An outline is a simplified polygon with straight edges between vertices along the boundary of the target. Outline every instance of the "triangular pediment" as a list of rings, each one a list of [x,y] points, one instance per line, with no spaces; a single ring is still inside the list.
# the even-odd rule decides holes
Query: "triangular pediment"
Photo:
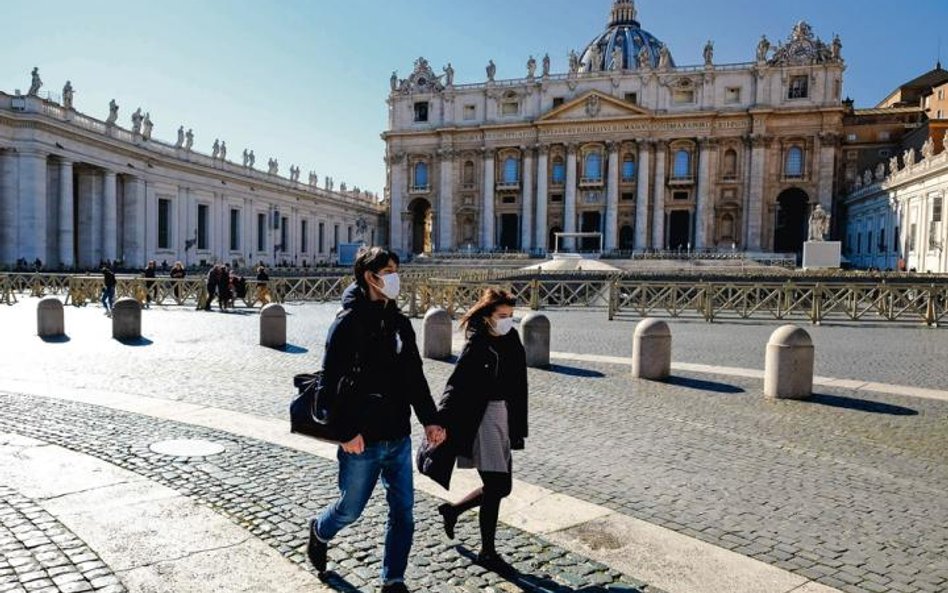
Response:
[[[567,121],[607,119],[619,119],[649,117],[653,114],[641,107],[594,90],[586,93],[553,109],[538,119],[538,123],[547,123]]]

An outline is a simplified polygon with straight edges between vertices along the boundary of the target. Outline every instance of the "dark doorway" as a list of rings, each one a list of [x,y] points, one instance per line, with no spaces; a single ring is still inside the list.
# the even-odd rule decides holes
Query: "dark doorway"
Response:
[[[580,232],[589,233],[600,233],[602,230],[601,224],[602,216],[600,212],[583,212],[581,216],[581,227]],[[583,252],[599,252],[601,245],[601,241],[599,237],[582,237],[580,244],[580,250]]]
[[[619,236],[619,249],[623,251],[632,251],[634,248],[634,228],[629,225],[625,225],[620,229]]]
[[[432,251],[431,237],[432,225],[432,209],[430,204],[426,199],[419,198],[410,203],[409,210],[412,214],[411,243],[411,252],[415,254],[428,253]]]
[[[519,215],[506,213],[501,215],[501,221],[500,248],[507,250],[517,250],[519,247]]]
[[[668,249],[681,251],[687,249],[690,242],[690,212],[686,210],[677,210],[671,212],[669,216]]]
[[[548,238],[548,251],[552,251],[557,249],[556,238],[556,234],[563,232],[562,228],[557,226],[553,226],[550,230]]]
[[[778,197],[777,204],[774,237],[774,252],[779,253],[802,253],[803,244],[806,238],[809,209],[809,199],[807,193],[796,188],[783,191]]]

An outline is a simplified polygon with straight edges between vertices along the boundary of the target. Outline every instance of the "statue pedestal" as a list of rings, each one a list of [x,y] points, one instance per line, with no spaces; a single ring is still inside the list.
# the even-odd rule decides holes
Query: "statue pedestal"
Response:
[[[803,258],[803,268],[808,270],[811,269],[836,269],[840,268],[841,262],[841,242],[837,241],[808,241],[804,243]]]

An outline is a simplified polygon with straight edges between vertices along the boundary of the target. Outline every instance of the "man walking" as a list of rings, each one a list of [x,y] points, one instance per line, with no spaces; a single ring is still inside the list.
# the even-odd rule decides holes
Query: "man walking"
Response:
[[[376,247],[360,251],[354,265],[355,282],[343,293],[343,311],[329,330],[323,366],[327,385],[336,386],[344,376],[356,379],[355,387],[337,402],[336,418],[344,432],[344,441],[338,450],[340,498],[310,522],[308,556],[319,573],[326,571],[328,543],[344,528],[358,520],[380,478],[385,490],[389,508],[381,575],[383,593],[406,593],[404,578],[414,533],[413,505],[414,497],[410,432],[411,408],[425,427],[427,440],[437,444],[445,439],[445,431],[436,424],[437,412],[423,370],[414,332],[408,319],[398,310],[395,301],[399,293],[398,258],[395,253]]]

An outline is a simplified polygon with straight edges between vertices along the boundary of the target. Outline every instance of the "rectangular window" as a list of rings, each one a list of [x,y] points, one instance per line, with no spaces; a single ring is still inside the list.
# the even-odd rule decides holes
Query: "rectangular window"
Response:
[[[624,98],[626,102],[634,105],[638,103],[637,98],[637,93],[631,92],[633,93],[625,93]]]
[[[741,101],[741,87],[730,87],[725,89],[725,104],[739,104]]]
[[[908,248],[909,252],[916,252],[917,230],[917,223],[912,223],[910,226],[910,231],[908,240],[909,242]]]
[[[158,249],[171,249],[171,200],[165,199],[158,199]]]
[[[621,200],[624,201],[634,201],[635,199],[635,193],[631,192],[625,192],[621,194]]]
[[[519,114],[519,102],[515,101],[504,101],[501,106],[501,116],[515,116]]]
[[[308,221],[302,219],[300,229],[300,252],[304,254],[308,252]]]
[[[550,201],[555,203],[559,203],[563,202],[563,195],[561,194],[552,194],[550,197]]]
[[[553,100],[552,106],[554,109],[563,105],[565,100],[563,97],[554,97]]]
[[[505,204],[516,204],[517,202],[517,197],[514,195],[504,195],[502,198],[502,203]]]
[[[416,102],[414,105],[414,121],[417,123],[421,123],[428,122],[429,118],[429,102]]]
[[[552,168],[552,183],[559,185],[565,183],[566,174],[566,170],[565,165],[561,160],[557,161],[554,161]]]
[[[240,210],[236,209],[230,209],[230,251],[235,252],[241,250],[240,241]]]
[[[265,243],[267,226],[266,223],[266,214],[258,213],[257,218],[257,252],[265,252],[266,248]]]
[[[673,192],[673,199],[676,200],[688,200],[689,198],[689,193],[687,192]]]
[[[197,249],[202,250],[207,250],[209,242],[209,206],[205,205],[198,205],[198,236]]]
[[[339,223],[334,225],[333,244],[333,250],[338,253],[338,249],[340,241],[340,227]]]
[[[941,196],[933,198],[932,215],[931,221],[935,222],[941,222],[943,214],[943,198]]]
[[[471,121],[476,120],[476,105],[465,105],[463,108],[463,119],[466,121]]]
[[[288,217],[281,217],[280,234],[281,232],[280,251],[285,254],[288,250]]]
[[[860,232],[861,233],[857,233],[857,238],[856,253],[857,255],[861,254],[862,250],[862,233]]]
[[[868,230],[867,237],[866,250],[868,254],[872,254],[873,252],[873,242],[872,244],[873,236],[873,232]]]
[[[795,76],[791,78],[789,87],[788,96],[789,99],[802,99],[808,97],[808,91],[809,75],[802,75],[800,76]]]
[[[353,227],[349,226],[348,228],[347,226],[347,242],[350,243],[353,241]]]
[[[689,104],[693,104],[695,101],[695,92],[692,90],[674,90],[673,93],[673,103],[677,105]]]
[[[851,143],[854,143],[858,141],[858,137],[857,134],[851,134],[847,135],[847,141]]]
[[[325,253],[325,223],[320,222],[318,226],[318,251],[321,255]]]
[[[936,119],[940,119],[944,118],[942,116],[943,113],[942,110],[937,110],[936,113]]]

